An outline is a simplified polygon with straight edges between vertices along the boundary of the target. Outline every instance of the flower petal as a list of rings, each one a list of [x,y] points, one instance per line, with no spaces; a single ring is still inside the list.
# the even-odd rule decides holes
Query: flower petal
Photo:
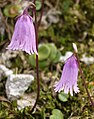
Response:
[[[78,70],[78,64],[75,56],[73,54],[71,57],[66,60],[63,70],[62,75],[60,80],[55,86],[55,92],[61,92],[59,91],[64,90],[64,93],[66,93],[68,94],[69,91],[72,97],[73,95],[73,89],[75,93],[78,93],[79,91],[79,87],[78,89],[77,84]]]
[[[35,30],[32,18],[26,11],[26,15],[24,11],[24,15],[23,13],[17,20],[14,31],[11,42],[8,46],[7,49],[16,50],[20,50],[24,51],[29,54],[34,54],[35,52],[38,56],[38,53],[36,47],[36,41]]]

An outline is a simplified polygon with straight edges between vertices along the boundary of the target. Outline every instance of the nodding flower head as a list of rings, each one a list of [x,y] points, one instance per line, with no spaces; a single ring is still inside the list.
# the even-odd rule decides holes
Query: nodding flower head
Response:
[[[16,22],[14,31],[11,42],[8,46],[7,49],[14,50],[20,50],[24,51],[29,54],[34,54],[34,53],[38,55],[36,47],[36,41],[35,30],[32,18],[28,13],[27,9],[25,10],[24,11],[22,15],[18,17],[17,22]]]
[[[55,92],[61,92],[59,91],[63,90],[65,91],[63,92],[68,94],[69,91],[72,97],[73,95],[73,89],[75,93],[78,93],[79,91],[79,89],[77,85],[78,70],[78,65],[76,57],[73,55],[67,59],[64,66],[61,78],[57,84],[55,86]]]

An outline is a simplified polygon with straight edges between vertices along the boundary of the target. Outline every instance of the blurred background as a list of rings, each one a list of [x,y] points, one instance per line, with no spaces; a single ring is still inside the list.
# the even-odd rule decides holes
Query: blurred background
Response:
[[[74,94],[73,98],[69,94],[67,95],[62,92],[58,93],[58,94],[54,92],[54,85],[60,78],[65,60],[71,55],[73,51],[72,44],[74,41],[77,45],[78,49],[78,53],[81,63],[82,68],[85,76],[89,91],[94,101],[94,0],[55,0],[57,1],[51,0],[44,0],[44,10],[38,34],[39,48],[39,72],[41,89],[40,92],[40,98],[37,106],[33,114],[29,114],[30,107],[27,106],[33,106],[35,100],[37,84],[36,86],[36,72],[35,55],[29,55],[23,52],[19,51],[10,51],[6,50],[6,48],[10,42],[13,32],[16,21],[16,17],[20,15],[24,8],[28,6],[30,1],[20,0],[0,0],[0,119],[94,119],[94,114],[93,109],[90,103],[85,90],[85,89],[81,78],[79,74],[78,81],[78,85],[80,89],[80,94]],[[34,81],[29,83],[29,85],[26,81],[27,87],[18,97],[15,93],[15,98],[10,93],[9,89],[10,82],[8,82],[9,77],[12,73],[7,74],[6,72],[11,70],[14,74],[26,74],[34,76]],[[36,2],[37,16],[38,20],[40,16],[41,6],[41,1],[37,0]],[[32,14],[32,9],[30,9],[28,13]],[[25,102],[28,98],[30,102]],[[20,79],[17,76],[16,79]],[[21,84],[19,83],[19,88]],[[3,64],[3,69],[2,67]]]

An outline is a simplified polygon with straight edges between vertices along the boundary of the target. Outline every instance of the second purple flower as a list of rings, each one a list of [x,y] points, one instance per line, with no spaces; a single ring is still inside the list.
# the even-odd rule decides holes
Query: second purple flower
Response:
[[[61,92],[59,91],[63,90],[65,91],[63,92],[68,94],[69,91],[72,97],[73,95],[73,89],[75,93],[78,93],[79,91],[79,89],[77,85],[78,70],[78,63],[76,57],[73,55],[67,59],[64,66],[61,78],[59,82],[55,85],[55,92]]]

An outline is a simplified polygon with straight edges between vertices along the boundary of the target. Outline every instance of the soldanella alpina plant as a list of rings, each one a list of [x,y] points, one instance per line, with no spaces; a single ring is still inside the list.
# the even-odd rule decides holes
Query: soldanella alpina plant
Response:
[[[16,22],[14,31],[11,42],[10,43],[7,48],[7,49],[12,50],[20,50],[24,51],[30,55],[35,53],[36,55],[36,71],[37,87],[37,97],[35,103],[33,107],[30,111],[31,112],[33,111],[36,106],[37,102],[39,98],[40,86],[39,76],[38,69],[38,30],[41,20],[43,12],[44,4],[44,0],[42,0],[42,7],[41,9],[39,21],[37,21],[36,7],[35,4],[36,0],[32,1],[34,2],[29,2],[31,3],[27,6],[26,7],[21,15],[17,17],[17,22]],[[28,11],[29,7],[30,9],[32,5],[32,16],[29,15]],[[35,19],[34,24],[33,21],[33,16]]]
[[[36,0],[34,0],[32,6],[33,4],[32,12],[32,16],[29,15],[28,10],[29,6],[26,7],[23,12],[17,19],[17,20],[14,31],[11,42],[8,46],[7,49],[14,50],[20,50],[24,51],[30,55],[35,53],[36,55],[36,71],[37,87],[37,97],[35,103],[33,107],[30,111],[31,112],[33,111],[36,106],[37,102],[39,98],[40,88],[39,74],[38,65],[38,29],[41,22],[41,20],[43,13],[44,4],[44,0],[42,0],[42,7],[41,9],[39,21],[37,19],[36,8],[34,4],[35,4]],[[60,80],[55,86],[55,92],[61,92],[59,91],[63,90],[65,94],[66,92],[67,94],[70,93],[72,97],[73,96],[73,92],[78,93],[79,93],[79,90],[77,82],[78,76],[78,69],[80,73],[83,80],[84,85],[89,98],[91,102],[93,107],[94,107],[94,103],[89,93],[87,86],[85,82],[85,80],[82,69],[81,68],[80,63],[77,52],[77,48],[75,44],[73,44],[74,51],[73,55],[66,60],[62,73]],[[33,18],[35,18],[34,23],[33,22]]]
[[[60,80],[56,85],[55,83],[55,92],[61,92],[59,91],[64,90],[64,93],[68,94],[69,91],[72,97],[73,95],[73,90],[75,93],[79,93],[80,92],[78,86],[77,82],[78,76],[78,68],[80,73],[80,74],[82,78],[82,80],[83,82],[87,93],[93,107],[94,107],[94,103],[89,93],[86,82],[85,81],[84,75],[81,67],[80,64],[79,58],[77,53],[78,53],[77,47],[75,43],[73,43],[73,46],[74,52],[65,62],[65,63],[62,73]]]

